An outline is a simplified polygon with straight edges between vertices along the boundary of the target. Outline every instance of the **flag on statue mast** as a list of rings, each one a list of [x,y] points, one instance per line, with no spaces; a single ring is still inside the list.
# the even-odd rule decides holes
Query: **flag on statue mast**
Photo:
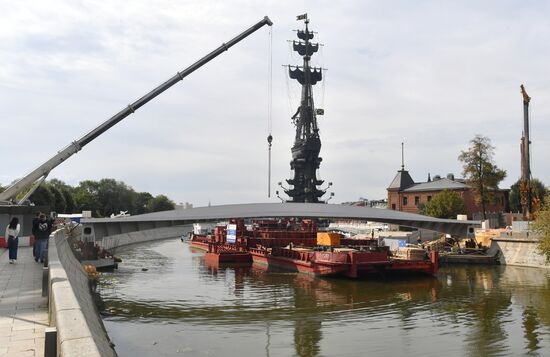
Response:
[[[307,19],[307,12],[306,14],[298,15],[296,20],[300,20]]]

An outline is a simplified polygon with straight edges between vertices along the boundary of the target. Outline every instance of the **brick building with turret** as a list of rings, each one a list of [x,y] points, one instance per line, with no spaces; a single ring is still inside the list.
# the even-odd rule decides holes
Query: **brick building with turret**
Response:
[[[435,176],[431,179],[429,173],[427,182],[415,182],[412,178],[407,170],[403,167],[399,170],[387,189],[388,195],[388,209],[412,213],[419,213],[418,205],[428,203],[436,195],[444,190],[450,190],[459,194],[464,201],[465,214],[472,220],[474,214],[481,212],[481,206],[475,202],[474,193],[471,187],[467,185],[464,179],[456,179],[453,174],[449,174],[445,177]],[[494,212],[501,213],[509,211],[509,189],[497,189],[494,196],[494,200],[486,205],[486,212]]]

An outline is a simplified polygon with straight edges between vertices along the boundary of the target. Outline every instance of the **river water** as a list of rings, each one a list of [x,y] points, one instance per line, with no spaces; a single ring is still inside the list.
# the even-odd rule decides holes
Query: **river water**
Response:
[[[120,248],[117,253],[123,260],[117,271],[103,275],[98,286],[105,326],[120,356],[435,356],[550,356],[550,270],[507,266],[463,266],[443,267],[435,278],[375,281],[330,279],[320,279],[303,274],[279,272],[267,272],[256,267],[237,267],[215,268],[205,265],[203,254],[178,240],[167,240]]]

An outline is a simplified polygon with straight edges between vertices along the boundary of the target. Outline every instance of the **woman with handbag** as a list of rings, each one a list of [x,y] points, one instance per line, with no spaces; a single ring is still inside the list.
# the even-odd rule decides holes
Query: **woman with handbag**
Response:
[[[20,228],[19,221],[17,217],[13,217],[10,222],[6,229],[5,237],[8,239],[8,243],[9,255],[10,264],[15,264],[17,259],[18,241],[18,237],[20,232]]]

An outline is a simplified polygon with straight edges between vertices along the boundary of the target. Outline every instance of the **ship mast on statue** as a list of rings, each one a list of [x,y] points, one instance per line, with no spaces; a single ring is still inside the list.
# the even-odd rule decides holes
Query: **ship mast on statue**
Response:
[[[289,77],[298,81],[302,86],[300,106],[292,117],[296,130],[295,142],[291,150],[292,154],[291,168],[294,172],[294,177],[285,181],[293,188],[286,188],[279,184],[290,198],[287,202],[325,203],[332,197],[334,193],[325,201],[320,200],[332,183],[329,183],[326,189],[319,188],[325,181],[317,179],[316,173],[322,160],[319,156],[321,144],[316,116],[324,114],[322,109],[315,110],[312,91],[312,86],[322,80],[322,68],[310,67],[310,58],[319,48],[319,44],[310,42],[315,34],[308,29],[309,21],[306,14],[297,16],[297,20],[305,20],[305,30],[297,30],[297,37],[302,41],[293,41],[293,50],[303,57],[303,66],[289,66]]]

